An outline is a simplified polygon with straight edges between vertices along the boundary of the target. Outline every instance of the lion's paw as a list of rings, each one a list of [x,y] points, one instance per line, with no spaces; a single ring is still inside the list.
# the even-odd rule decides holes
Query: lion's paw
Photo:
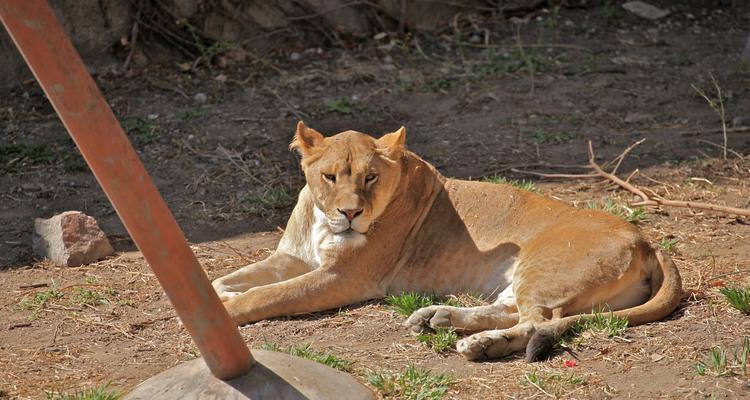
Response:
[[[496,331],[487,331],[478,333],[465,338],[457,342],[456,348],[459,353],[463,355],[469,360],[479,360],[499,357],[505,354],[508,347],[509,341],[504,335],[500,334]]]
[[[412,314],[403,324],[408,327],[412,333],[417,334],[432,331],[437,328],[447,328],[451,327],[451,311],[447,308],[443,306],[428,306],[420,309],[412,313]]]

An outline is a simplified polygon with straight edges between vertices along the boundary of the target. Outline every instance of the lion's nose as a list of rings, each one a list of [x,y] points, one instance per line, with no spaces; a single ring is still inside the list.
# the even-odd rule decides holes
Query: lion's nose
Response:
[[[363,212],[363,209],[359,208],[361,209],[337,209],[338,211],[346,216],[349,221],[351,221],[358,216]]]

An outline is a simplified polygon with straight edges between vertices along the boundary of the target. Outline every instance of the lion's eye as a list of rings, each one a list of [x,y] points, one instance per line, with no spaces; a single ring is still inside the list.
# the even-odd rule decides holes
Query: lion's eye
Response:
[[[367,183],[372,182],[376,180],[378,176],[377,174],[368,174],[365,178],[365,182]]]
[[[332,174],[323,174],[323,177],[328,181],[334,183],[336,180],[336,176]]]

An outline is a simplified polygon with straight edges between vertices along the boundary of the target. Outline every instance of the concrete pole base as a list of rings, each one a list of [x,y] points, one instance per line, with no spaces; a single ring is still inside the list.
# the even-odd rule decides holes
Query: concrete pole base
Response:
[[[369,389],[350,376],[320,363],[273,351],[251,350],[256,362],[249,373],[241,377],[226,381],[219,380],[213,376],[202,359],[198,359],[178,365],[143,382],[125,396],[125,400],[216,399],[249,399],[253,400],[266,399],[283,400],[322,399],[374,400],[375,396]]]

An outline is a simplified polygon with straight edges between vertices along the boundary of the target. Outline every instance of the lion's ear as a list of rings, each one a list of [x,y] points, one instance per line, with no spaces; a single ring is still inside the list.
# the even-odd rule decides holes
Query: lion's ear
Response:
[[[406,130],[403,126],[396,131],[385,135],[378,139],[376,142],[379,148],[390,158],[398,158],[405,148],[406,136]]]
[[[291,150],[299,152],[303,157],[308,155],[312,152],[314,148],[322,145],[324,137],[321,133],[311,128],[307,127],[303,121],[299,121],[297,125],[296,131],[293,139],[289,146]]]

